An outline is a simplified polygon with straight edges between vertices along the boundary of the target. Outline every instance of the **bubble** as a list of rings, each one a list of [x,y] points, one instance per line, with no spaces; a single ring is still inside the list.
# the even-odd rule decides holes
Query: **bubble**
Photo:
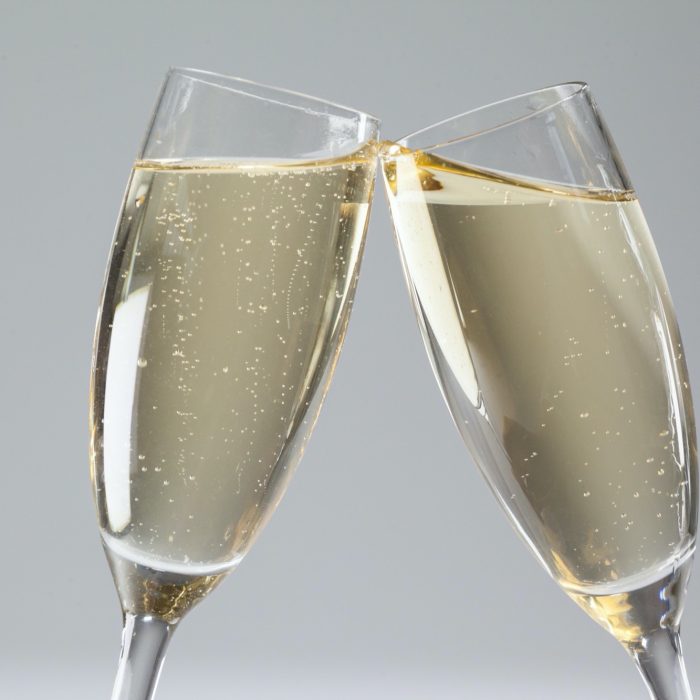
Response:
[[[144,358],[139,358],[137,362],[139,368],[145,368],[147,365],[147,360]]]

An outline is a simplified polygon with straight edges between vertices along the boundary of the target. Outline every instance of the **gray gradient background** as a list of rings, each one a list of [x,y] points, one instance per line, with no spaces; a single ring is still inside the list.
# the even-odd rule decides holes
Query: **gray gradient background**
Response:
[[[307,92],[372,112],[383,119],[383,136],[392,138],[478,105],[560,81],[579,79],[590,81],[642,198],[674,296],[693,378],[700,382],[697,207],[700,3],[694,2],[611,1],[331,2],[47,2],[0,0],[0,190],[4,254],[0,282],[3,477],[0,495],[3,612],[0,627],[0,697],[67,699],[108,697],[118,652],[120,622],[114,589],[100,548],[88,481],[86,410],[90,346],[97,300],[120,197],[163,73],[169,64],[206,68]],[[353,320],[336,377],[304,460],[281,507],[239,570],[183,623],[170,650],[159,698],[500,698],[643,698],[645,690],[621,648],[560,593],[517,539],[464,450],[432,378],[404,287],[383,192],[378,190]],[[700,586],[692,584],[683,628],[690,675],[700,693]]]

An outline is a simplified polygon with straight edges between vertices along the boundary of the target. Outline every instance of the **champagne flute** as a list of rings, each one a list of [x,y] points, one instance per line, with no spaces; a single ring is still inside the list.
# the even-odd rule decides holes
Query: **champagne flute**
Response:
[[[691,698],[681,653],[679,625],[694,548],[697,519],[697,469],[693,412],[681,342],[668,289],[649,230],[619,155],[586,84],[569,83],[526,94],[444,121],[382,148],[383,169],[395,228],[409,289],[431,363],[459,432],[515,529],[565,592],[624,645],[636,662],[654,699],[677,700]]]
[[[329,385],[348,322],[358,274],[374,180],[378,121],[369,115],[303,95],[201,71],[174,68],[167,75],[147,135],[128,184],[112,250],[96,330],[91,388],[91,472],[103,543],[124,614],[123,646],[112,700],[144,700],[153,696],[169,638],[183,616],[237,566],[278,504],[304,448]]]

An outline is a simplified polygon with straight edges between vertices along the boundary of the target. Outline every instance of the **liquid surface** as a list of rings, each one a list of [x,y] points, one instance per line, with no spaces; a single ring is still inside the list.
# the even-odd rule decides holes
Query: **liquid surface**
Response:
[[[696,477],[694,425],[682,348],[665,280],[640,207],[632,192],[575,192],[481,173],[423,154],[394,150],[385,159],[385,177],[407,277],[429,351],[456,424],[482,471],[521,533],[550,572],[570,593],[615,594],[648,586],[686,558],[694,546]]]
[[[245,554],[253,538],[280,499],[316,417],[343,338],[356,282],[372,186],[375,150],[369,147],[341,160],[299,165],[200,163],[138,163],[133,171],[117,232],[97,335],[91,413],[93,478],[104,541],[123,601],[136,612],[171,607],[171,617],[181,615],[182,602],[205,594]]]

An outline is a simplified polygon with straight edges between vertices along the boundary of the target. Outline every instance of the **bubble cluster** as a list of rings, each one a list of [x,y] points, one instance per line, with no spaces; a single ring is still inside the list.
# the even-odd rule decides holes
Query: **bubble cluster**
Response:
[[[555,574],[574,585],[605,584],[643,576],[684,553],[692,540],[689,474],[695,467],[685,431],[683,408],[687,383],[680,343],[661,269],[640,206],[630,193],[555,192],[531,183],[519,184],[418,154],[414,157],[421,178],[406,176],[408,154],[393,176],[392,205],[403,250],[421,249],[421,256],[406,255],[405,260],[441,381],[457,424],[481,468],[501,492],[513,516]],[[415,189],[430,177],[441,186]]]
[[[130,468],[119,470],[111,454],[103,455],[105,474],[128,473],[127,487],[110,476],[106,481],[110,488],[124,488],[130,503],[130,522],[118,535],[141,557],[183,563],[230,561],[243,554],[260,523],[275,505],[302,450],[330,375],[327,370],[340,344],[354,287],[371,186],[373,162],[359,156],[301,167],[254,164],[248,166],[136,167],[121,222],[124,229],[115,301],[126,309],[133,294],[148,294],[144,315],[110,338],[111,346],[139,342],[134,384],[118,389],[133,397],[130,414],[117,417],[131,423]],[[114,395],[105,397],[105,405],[129,405]],[[109,362],[109,345],[102,350],[101,362]]]

